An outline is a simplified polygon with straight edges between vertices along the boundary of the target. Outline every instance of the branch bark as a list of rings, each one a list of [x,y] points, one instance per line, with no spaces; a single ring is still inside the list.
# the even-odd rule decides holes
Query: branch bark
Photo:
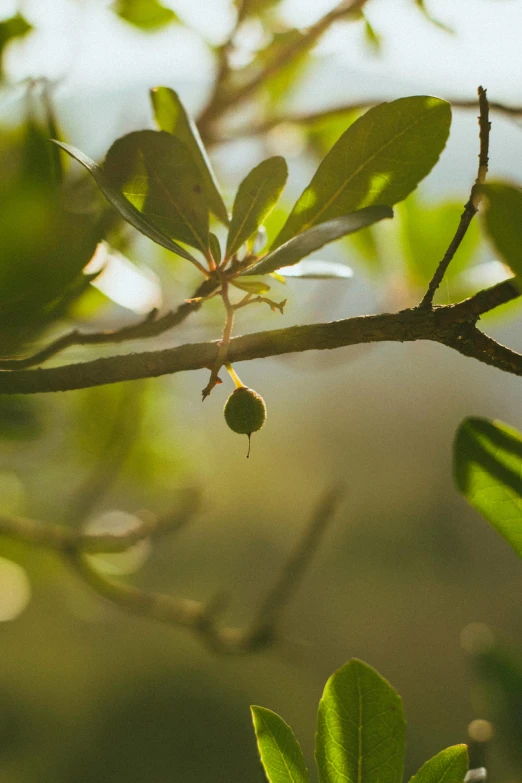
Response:
[[[380,342],[406,342],[426,340],[442,343],[467,356],[471,356],[508,372],[522,375],[522,358],[511,350],[509,363],[504,353],[502,362],[489,353],[487,362],[483,352],[471,353],[468,345],[457,339],[465,325],[474,325],[481,315],[520,296],[521,292],[512,278],[477,294],[457,304],[437,307],[431,310],[412,308],[396,313],[354,317],[339,321],[291,327],[240,336],[230,340],[228,359],[231,363],[312,350],[329,350],[346,346]],[[219,342],[187,344],[169,349],[108,357],[58,367],[0,372],[0,394],[27,394],[66,391],[199,369],[211,369],[217,359]]]

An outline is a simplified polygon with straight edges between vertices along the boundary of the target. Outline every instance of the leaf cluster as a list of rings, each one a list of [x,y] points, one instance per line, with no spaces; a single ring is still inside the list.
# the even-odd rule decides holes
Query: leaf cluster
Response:
[[[401,783],[403,773],[406,727],[401,699],[391,685],[370,666],[357,659],[352,659],[328,679],[319,707],[315,751],[315,756],[320,783]],[[263,707],[252,706],[252,714],[260,757],[269,783],[310,783],[310,778],[300,746],[291,729],[277,714]],[[411,779],[409,783],[463,783],[468,767],[467,749],[465,745],[455,745],[442,751],[425,763]]]

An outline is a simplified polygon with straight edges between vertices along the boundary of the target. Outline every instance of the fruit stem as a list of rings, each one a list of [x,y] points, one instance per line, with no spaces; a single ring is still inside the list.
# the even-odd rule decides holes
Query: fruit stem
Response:
[[[222,288],[220,293],[226,310],[226,318],[221,341],[218,348],[218,352],[216,360],[212,368],[209,382],[202,392],[203,401],[209,395],[216,384],[220,382],[218,375],[220,369],[226,361],[232,332],[235,311],[233,306],[230,301],[228,294],[228,281],[226,275],[221,275]]]
[[[227,362],[226,361],[225,366],[230,376],[234,382],[237,389],[238,388],[244,388],[244,385],[234,370],[231,364]]]

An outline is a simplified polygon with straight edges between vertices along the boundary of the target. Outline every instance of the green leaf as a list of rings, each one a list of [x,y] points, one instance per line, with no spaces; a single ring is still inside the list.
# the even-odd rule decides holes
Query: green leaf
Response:
[[[356,659],[352,659],[328,679],[319,707],[316,741],[316,754],[320,783],[400,783],[402,777],[405,737],[405,723],[401,700],[390,684],[371,667]]]
[[[440,99],[427,96],[415,96],[381,104],[371,109],[348,128],[323,160],[312,180],[299,199],[272,247],[279,247],[294,236],[319,223],[331,220],[372,204],[392,205],[404,199],[431,170],[436,163],[447,141],[451,120],[450,104]]]
[[[375,29],[366,16],[363,13],[364,25],[364,32],[365,40],[371,52],[375,54],[379,54],[381,50],[382,46],[381,36],[379,34]]]
[[[231,281],[233,285],[239,289],[247,292],[253,294],[262,295],[266,293],[270,290],[270,286],[263,281],[253,280],[245,280],[237,278]]]
[[[226,256],[231,257],[255,233],[276,204],[285,186],[288,174],[288,170],[285,159],[280,156],[275,156],[264,161],[252,170],[240,184],[234,203],[231,222],[226,247]]]
[[[300,746],[291,729],[277,714],[265,708],[252,705],[251,709],[258,747],[262,763],[268,779],[269,783],[309,783],[310,779],[304,760]]]
[[[287,266],[291,266],[321,247],[344,236],[355,232],[385,218],[393,218],[393,210],[387,206],[377,205],[371,207],[367,207],[347,215],[320,224],[306,230],[267,255],[244,273],[248,275],[255,274],[266,274]]]
[[[449,747],[437,754],[425,763],[414,776],[410,779],[410,783],[463,783],[466,774],[468,769],[468,759],[467,746],[462,744]]]
[[[343,279],[347,280],[353,278],[353,270],[345,264],[334,262],[318,260],[311,260],[309,261],[302,261],[293,266],[280,268],[277,273],[284,278],[288,277],[300,279]]]
[[[200,172],[187,146],[177,138],[166,132],[146,130],[131,133],[117,140],[110,148],[103,165],[104,174],[110,186],[120,191],[146,219],[150,223],[168,236],[198,249],[206,256],[208,256],[209,212]]]
[[[124,20],[145,31],[154,31],[171,23],[180,21],[173,10],[164,6],[157,0],[117,0],[113,6],[114,11]]]
[[[87,169],[92,176],[101,191],[107,200],[124,219],[135,228],[153,241],[180,256],[190,261],[196,261],[191,254],[146,220],[142,214],[119,191],[109,185],[101,167],[75,147],[55,140],[55,143]]]
[[[209,245],[212,256],[217,266],[219,264],[222,258],[221,246],[218,237],[213,233],[209,233]]]
[[[522,557],[522,434],[513,428],[500,422],[477,418],[468,418],[462,423],[457,432],[454,447],[454,474],[457,487],[467,499]]]
[[[186,145],[199,169],[210,210],[226,226],[229,222],[229,216],[207,154],[195,123],[187,113],[177,93],[172,89],[165,87],[156,87],[151,90],[150,94],[156,121],[160,129],[173,135]]]
[[[500,255],[516,275],[522,275],[522,189],[500,182],[494,182],[481,187],[481,191],[486,195],[487,205],[484,216],[486,230]]]

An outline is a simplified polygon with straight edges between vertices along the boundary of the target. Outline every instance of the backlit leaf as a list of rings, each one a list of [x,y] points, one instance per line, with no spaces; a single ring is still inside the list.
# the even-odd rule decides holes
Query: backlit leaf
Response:
[[[522,190],[514,186],[499,182],[494,182],[481,187],[481,191],[486,195],[486,209],[484,213],[484,221],[486,230],[502,258],[517,275],[522,275]]]
[[[407,266],[407,271],[413,283],[422,286],[427,285],[433,274],[458,226],[463,209],[462,203],[450,201],[440,202],[430,205],[421,202],[415,192],[399,206],[398,212],[402,252]],[[449,268],[445,278],[450,284],[451,294],[453,278],[461,273],[470,264],[477,252],[480,241],[479,223],[472,221]],[[447,297],[447,290],[445,286],[439,294]]]
[[[392,208],[385,206],[378,205],[367,207],[347,215],[316,225],[293,238],[267,255],[245,273],[249,275],[254,274],[266,274],[287,266],[291,266],[325,245],[344,236],[355,232],[385,218],[391,218],[393,214]]]
[[[184,258],[191,261],[195,260],[191,254],[150,223],[145,218],[123,194],[109,185],[101,167],[78,149],[62,142],[55,141],[60,147],[87,169],[97,184],[106,199],[123,218],[136,229],[156,243]]]
[[[220,243],[218,237],[213,233],[209,233],[209,245],[211,253],[216,265],[220,263],[222,256]]]
[[[286,162],[282,156],[275,156],[264,161],[252,170],[240,184],[234,203],[226,250],[227,257],[232,256],[249,238],[253,236],[278,201],[286,183],[288,172]]]
[[[227,225],[229,221],[227,209],[222,198],[216,178],[196,125],[186,111],[177,93],[168,87],[156,87],[151,90],[151,99],[156,121],[160,129],[173,135],[186,145],[198,167],[206,194],[209,208],[220,221]]]
[[[404,199],[431,170],[439,158],[448,138],[451,119],[450,104],[440,99],[427,96],[415,96],[381,104],[371,109],[348,128],[323,160],[312,180],[299,199],[272,247],[279,247],[293,237],[317,224],[334,219],[372,204],[392,205]]]
[[[253,280],[245,280],[241,278],[237,278],[231,281],[233,285],[239,289],[253,294],[262,295],[266,293],[270,290],[270,286],[263,281]]]
[[[462,744],[446,748],[427,761],[410,780],[410,783],[463,783],[468,767],[468,759],[467,746]]]
[[[269,783],[309,783],[310,778],[306,767],[300,746],[291,729],[277,714],[263,707],[252,706],[251,709],[260,757]]]
[[[129,134],[117,140],[110,148],[103,165],[103,171],[110,187],[115,188],[145,217],[147,221],[172,239],[184,242],[200,250],[206,256],[208,252],[209,212],[205,193],[199,170],[187,146],[176,137],[163,131],[144,130]]]
[[[405,724],[401,700],[390,684],[368,665],[356,659],[352,659],[328,679],[319,707],[316,741],[316,754],[320,783],[400,783],[402,778],[405,736]]]
[[[454,473],[457,487],[467,499],[522,557],[522,433],[500,422],[477,418],[468,418],[462,423],[457,432],[454,447]]]

